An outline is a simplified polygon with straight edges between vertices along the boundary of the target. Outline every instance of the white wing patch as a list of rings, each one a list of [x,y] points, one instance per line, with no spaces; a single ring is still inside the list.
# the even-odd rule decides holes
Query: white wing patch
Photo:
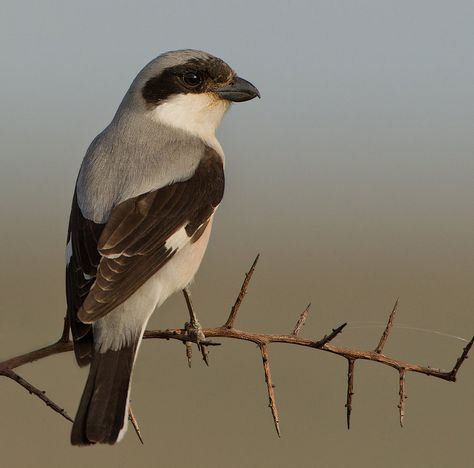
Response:
[[[186,245],[189,241],[189,237],[186,231],[184,226],[183,226],[174,233],[167,239],[165,244],[165,248],[170,249],[173,251],[177,251]]]
[[[72,243],[72,237],[70,237],[70,239],[68,243],[67,244],[65,254],[65,261],[66,265],[69,265],[71,258],[73,254]]]

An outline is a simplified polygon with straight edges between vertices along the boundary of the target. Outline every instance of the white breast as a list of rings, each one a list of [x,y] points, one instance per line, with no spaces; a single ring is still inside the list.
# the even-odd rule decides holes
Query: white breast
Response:
[[[229,101],[221,99],[217,96],[211,93],[206,93],[194,94],[190,93],[188,94],[179,94],[171,97],[151,111],[151,116],[153,120],[162,123],[171,127],[178,128],[201,138],[205,143],[213,148],[223,157],[223,150],[216,137],[215,132],[230,105]]]
[[[212,225],[212,218],[200,238],[194,243],[189,242],[183,247],[153,276],[138,289],[133,295],[104,317],[93,324],[96,350],[103,353],[109,349],[117,350],[128,344],[132,338],[142,331],[153,311],[163,303],[172,294],[183,289],[191,283],[202,261],[208,243]]]

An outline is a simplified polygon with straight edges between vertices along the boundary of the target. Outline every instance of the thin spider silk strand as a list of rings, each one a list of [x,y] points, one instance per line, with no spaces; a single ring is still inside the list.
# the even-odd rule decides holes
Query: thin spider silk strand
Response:
[[[462,337],[442,332],[441,331],[416,327],[404,324],[394,324],[393,327],[395,329],[400,329],[405,330],[416,331],[424,333],[433,334],[454,339],[464,342],[470,341]],[[382,328],[386,326],[386,323],[382,322],[372,321],[356,321],[348,323],[346,330],[368,329],[373,328]]]

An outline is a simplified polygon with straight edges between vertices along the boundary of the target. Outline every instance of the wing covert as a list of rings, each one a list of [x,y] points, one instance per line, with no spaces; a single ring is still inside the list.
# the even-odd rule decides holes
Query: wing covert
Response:
[[[222,198],[224,189],[224,176],[222,160],[212,148],[208,148],[192,177],[184,181],[176,182],[152,192],[146,193],[125,201],[113,208],[109,219],[104,227],[98,240],[97,249],[100,258],[94,282],[78,313],[79,320],[89,324],[104,316],[127,299],[174,256],[180,248],[166,242],[183,227],[187,237],[184,242],[195,242],[200,236]]]

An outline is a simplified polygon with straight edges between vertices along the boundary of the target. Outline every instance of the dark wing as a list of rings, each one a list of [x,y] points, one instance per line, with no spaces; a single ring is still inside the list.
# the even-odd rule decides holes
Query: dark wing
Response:
[[[164,265],[169,261],[179,248],[166,245],[167,240],[175,233],[184,227],[189,242],[194,242],[198,239],[222,198],[224,189],[224,177],[222,159],[209,147],[192,177],[185,181],[174,183],[158,190],[129,199],[115,207],[101,234],[97,247],[100,257],[95,280],[78,313],[78,317],[82,322],[91,323],[104,316],[127,299]]]
[[[95,280],[96,273],[100,260],[100,255],[97,249],[97,244],[105,224],[98,224],[83,217],[77,202],[77,196],[75,192],[73,199],[68,232],[68,260],[66,268],[66,280],[67,314],[74,342],[74,349],[77,361],[81,365],[85,365],[90,361],[91,353],[92,331],[90,325],[82,323],[77,317],[77,313],[88,294]]]

